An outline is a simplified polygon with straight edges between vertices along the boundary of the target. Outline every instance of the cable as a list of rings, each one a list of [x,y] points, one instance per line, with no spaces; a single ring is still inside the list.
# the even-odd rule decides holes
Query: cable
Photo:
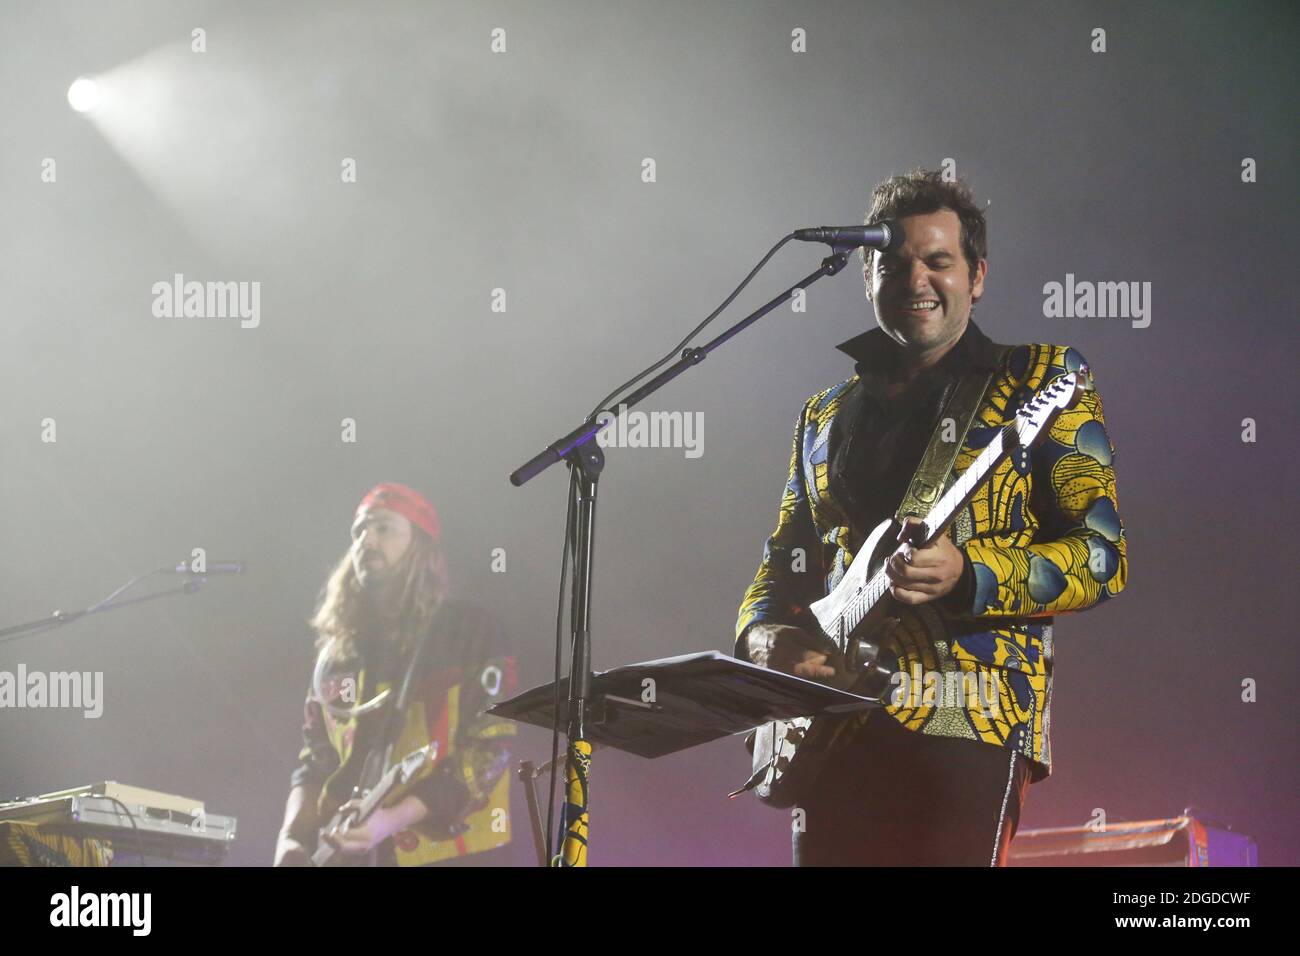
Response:
[[[133,815],[130,810],[120,799],[110,796],[106,796],[109,800],[123,811],[131,825],[136,838],[140,861],[138,865],[142,867],[146,866],[145,859],[145,852],[141,833]]]
[[[707,317],[680,342],[661,359],[627,382],[615,389],[597,404],[587,418],[594,419],[614,397],[647,377],[672,360],[676,358],[692,339],[718,316],[746,287],[754,277],[785,244],[793,239],[793,234],[789,234],[774,245],[731,294]]]

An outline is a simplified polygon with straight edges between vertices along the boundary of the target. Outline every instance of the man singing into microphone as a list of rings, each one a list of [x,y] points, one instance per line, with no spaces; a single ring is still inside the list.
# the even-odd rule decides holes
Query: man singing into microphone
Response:
[[[1028,785],[1049,775],[1053,615],[1084,610],[1118,595],[1127,582],[1126,539],[1116,508],[1114,449],[1105,430],[1101,398],[1093,388],[1052,423],[1040,445],[1003,460],[944,535],[925,547],[907,546],[886,565],[898,623],[885,643],[880,660],[905,675],[975,675],[969,685],[991,688],[981,699],[940,691],[887,692],[888,706],[843,718],[826,751],[825,767],[798,804],[806,813],[794,836],[795,865],[1003,865]],[[988,383],[968,433],[939,439],[962,444],[945,480],[951,485],[1025,401],[1062,374],[1079,373],[1091,388],[1092,376],[1079,352],[1063,345],[995,346],[970,319],[987,275],[986,220],[965,186],[919,169],[876,186],[867,222],[892,219],[903,227],[904,243],[890,252],[864,251],[864,281],[879,326],[838,346],[855,361],[855,376],[808,399],[796,422],[792,458],[775,531],[740,607],[735,654],[758,664],[820,681],[835,678],[840,660],[806,609],[836,586],[870,530],[899,509],[933,433],[954,425],[939,418],[959,379],[975,374]]]
[[[351,529],[351,546],[330,575],[311,626],[317,634],[318,666],[306,703],[304,739],[275,853],[275,865],[307,864],[320,836],[352,860],[404,866],[459,862],[477,865],[505,865],[511,833],[508,808],[510,743],[515,725],[483,714],[484,708],[514,690],[514,659],[505,655],[502,633],[487,613],[449,597],[437,512],[416,490],[388,482],[372,489],[357,507]],[[366,820],[321,834],[320,828],[352,798],[354,786],[371,787],[390,765],[431,742],[437,745],[436,762]],[[407,681],[410,689],[404,712],[396,706]]]

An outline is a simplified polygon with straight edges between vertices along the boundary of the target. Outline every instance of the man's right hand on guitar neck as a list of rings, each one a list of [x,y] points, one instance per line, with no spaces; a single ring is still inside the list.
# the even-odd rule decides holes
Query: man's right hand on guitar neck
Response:
[[[792,674],[805,679],[827,682],[835,679],[839,674],[837,654],[822,641],[798,627],[774,624],[755,624],[746,633],[746,652],[750,661],[756,665]]]

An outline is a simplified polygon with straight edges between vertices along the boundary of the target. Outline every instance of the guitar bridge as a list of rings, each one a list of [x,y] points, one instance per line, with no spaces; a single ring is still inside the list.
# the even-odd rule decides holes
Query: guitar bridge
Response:
[[[880,649],[876,644],[860,639],[851,639],[848,643],[848,649],[845,655],[846,670],[855,671],[862,669],[863,663],[874,664]]]

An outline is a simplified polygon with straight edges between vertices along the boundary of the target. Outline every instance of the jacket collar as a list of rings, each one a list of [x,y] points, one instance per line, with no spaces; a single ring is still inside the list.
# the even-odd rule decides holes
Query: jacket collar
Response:
[[[877,376],[895,364],[902,349],[878,327],[841,343],[837,348],[855,360],[855,369],[859,375],[873,373]],[[992,371],[998,367],[999,349],[979,328],[973,320],[969,320],[962,336],[949,352],[940,360],[939,368],[955,371],[969,367]]]

